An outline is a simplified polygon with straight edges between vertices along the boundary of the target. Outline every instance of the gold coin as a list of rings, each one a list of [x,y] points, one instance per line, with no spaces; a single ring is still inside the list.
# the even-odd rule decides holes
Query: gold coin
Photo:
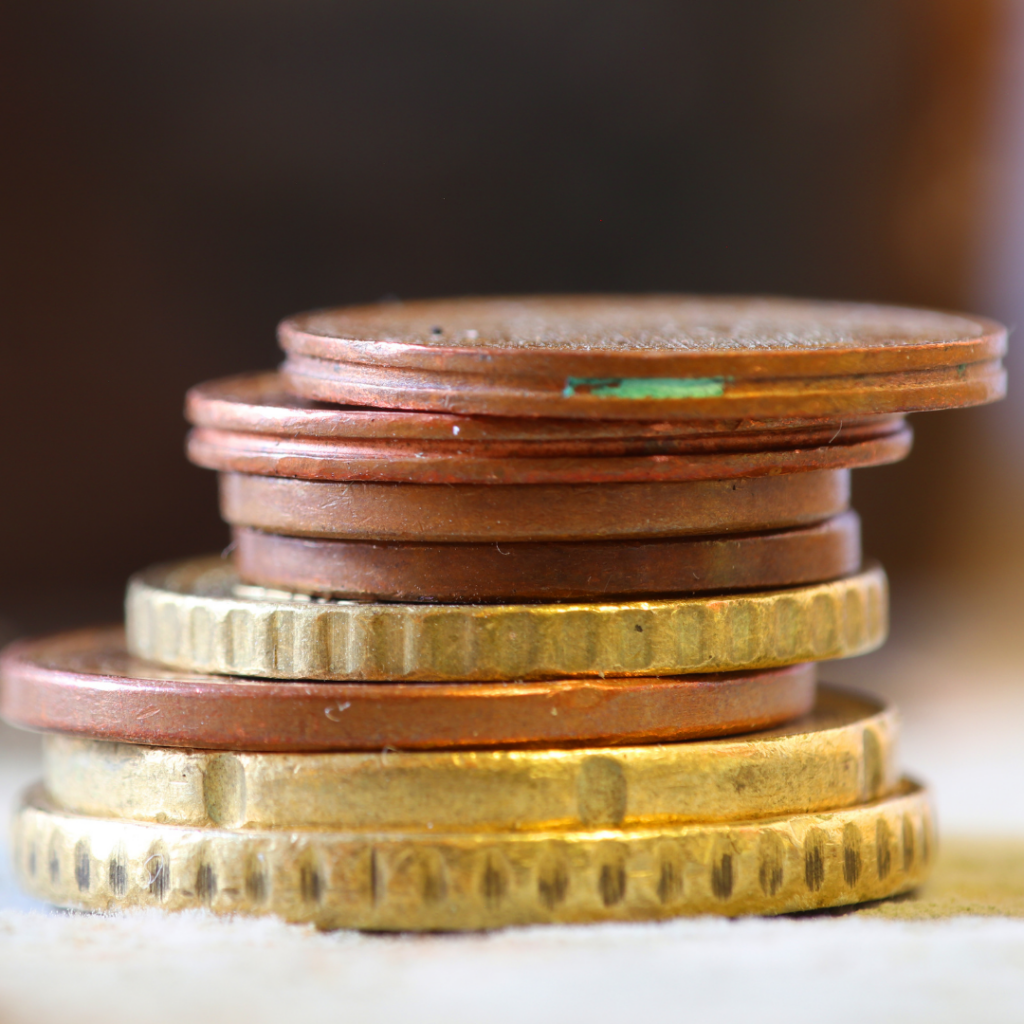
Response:
[[[27,794],[13,824],[15,869],[31,895],[61,906],[93,910],[156,907],[174,910],[208,907],[217,913],[270,914],[327,928],[345,927],[386,930],[463,930],[538,923],[653,919],[695,914],[773,914],[842,905],[885,897],[911,889],[925,878],[934,841],[928,793],[906,782],[892,797],[846,809],[735,823],[666,825],[652,828],[486,832],[436,835],[422,827],[415,832],[274,831],[187,827],[83,816],[55,809],[39,788]]]
[[[764,592],[623,602],[498,605],[378,603],[326,600],[241,585],[229,565],[217,557],[152,568],[130,580],[127,598],[127,640],[130,653],[179,668],[212,673],[277,678],[363,680],[521,680],[577,676],[668,675],[761,668],[857,655],[881,646],[887,632],[887,589],[885,573],[876,565],[833,582]]]
[[[742,737],[657,745],[584,749],[300,754],[193,751],[84,739],[58,734],[44,737],[44,785],[54,804],[75,813],[181,825],[278,829],[409,830],[428,822],[435,832],[612,826],[629,828],[674,822],[734,820],[831,809],[861,803],[891,792],[896,783],[895,748],[899,724],[895,713],[872,699],[821,687],[814,712],[789,726]]]

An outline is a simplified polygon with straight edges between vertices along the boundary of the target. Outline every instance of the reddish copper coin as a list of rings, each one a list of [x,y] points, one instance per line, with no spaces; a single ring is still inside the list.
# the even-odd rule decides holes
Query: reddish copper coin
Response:
[[[289,357],[283,368],[291,390],[310,399],[470,414],[611,419],[699,419],[873,416],[969,405],[995,400],[1005,392],[1005,328],[987,319],[892,307],[757,298],[569,296],[397,303],[309,313],[286,319],[278,335]]]
[[[305,751],[511,747],[662,742],[741,733],[774,726],[809,712],[814,703],[815,665],[809,664],[758,672],[667,678],[580,680],[519,684],[351,683],[278,682],[209,676],[173,671],[128,656],[120,627],[80,631],[11,645],[0,659],[0,711],[9,723],[25,728],[152,745],[252,751]]]
[[[780,587],[823,581],[854,572],[861,563],[859,518],[851,511],[810,527],[775,532],[711,537],[592,542],[476,544],[381,543],[294,538],[243,528],[234,530],[234,565],[240,577],[247,583],[323,596],[373,600],[456,602],[460,601],[587,600]]]
[[[851,437],[883,436],[897,427],[893,417],[876,425],[849,419],[840,421],[833,417],[768,419],[682,420],[651,421],[477,416],[331,404],[305,399],[287,390],[287,381],[277,372],[258,372],[212,381],[192,387],[186,397],[185,417],[196,427],[211,430],[313,440],[363,440],[457,441],[577,443],[587,441],[605,441],[628,446],[608,449],[619,454],[652,454],[662,451],[657,441],[700,440],[705,446],[716,443],[733,448],[756,449],[743,439],[749,436],[799,437],[807,432],[830,439],[840,427]],[[596,448],[550,449],[538,446],[537,451],[602,451]],[[799,446],[783,440],[782,447]],[[713,450],[708,446],[691,450]]]
[[[285,535],[356,540],[478,543],[485,542],[624,539],[763,531],[810,524],[844,512],[849,505],[849,470],[822,471],[721,480],[637,483],[494,485],[450,485],[317,481],[246,474],[221,474],[221,512],[227,523]]]
[[[437,484],[524,484],[718,480],[825,469],[848,469],[890,463],[906,457],[913,441],[910,428],[897,418],[790,435],[754,434],[740,438],[674,439],[635,443],[636,448],[662,449],[656,454],[616,453],[631,446],[623,442],[544,443],[444,442],[356,440],[342,441],[314,441],[200,428],[191,432],[187,452],[192,463],[215,470],[315,480]]]

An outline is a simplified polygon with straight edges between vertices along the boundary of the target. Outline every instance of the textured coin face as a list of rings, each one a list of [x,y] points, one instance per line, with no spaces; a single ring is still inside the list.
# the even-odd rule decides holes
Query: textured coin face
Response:
[[[908,783],[884,799],[843,809],[747,821],[572,830],[483,831],[436,835],[426,826],[412,832],[198,828],[79,815],[58,809],[39,790],[28,793],[13,823],[13,862],[20,881],[29,894],[61,906],[101,911],[147,907],[174,910],[209,907],[214,913],[271,915],[321,926],[390,930],[464,930],[539,923],[661,919],[694,914],[774,914],[846,905],[907,891],[927,878],[934,841],[930,802],[926,791]]]
[[[571,296],[433,301],[313,312],[286,319],[278,333],[289,358],[284,367],[290,388],[309,398],[475,414],[650,419],[711,419],[730,416],[785,417],[874,415],[975,404],[1000,398],[1006,385],[1000,359],[1005,349],[1005,329],[981,318],[891,307],[759,298],[706,298],[686,296]]]
[[[856,513],[849,512],[813,526],[784,531],[711,537],[563,543],[425,544],[302,539],[243,528],[234,530],[233,565],[243,581],[260,586],[331,597],[422,602],[458,602],[544,600],[604,600],[627,596],[644,597],[789,586],[838,578],[856,571],[861,565],[860,526]]]
[[[422,829],[428,821],[434,832],[600,827],[630,828],[672,823],[766,818],[788,813],[830,811],[890,795],[897,782],[895,750],[898,729],[895,713],[871,699],[820,686],[813,712],[786,726],[733,738],[635,746],[515,750],[311,754],[210,752],[88,740],[65,735],[46,736],[44,781],[48,795],[63,809],[89,815],[194,826],[287,829],[326,828],[361,831]]]
[[[412,604],[323,600],[241,586],[236,573],[216,557],[153,568],[131,579],[126,602],[127,648],[137,656],[193,671],[294,679],[508,681],[581,676],[672,675],[697,672],[740,671],[849,656],[874,649],[883,642],[887,629],[887,583],[877,564],[833,582],[751,593],[624,602],[499,604]]]
[[[378,751],[662,742],[755,731],[790,721],[810,711],[814,703],[815,673],[811,664],[754,672],[681,677],[584,679],[526,683],[352,683],[280,682],[189,673],[129,656],[122,629],[91,629],[12,645],[0,660],[0,709],[8,721],[24,727],[137,743],[222,750],[275,751]]]

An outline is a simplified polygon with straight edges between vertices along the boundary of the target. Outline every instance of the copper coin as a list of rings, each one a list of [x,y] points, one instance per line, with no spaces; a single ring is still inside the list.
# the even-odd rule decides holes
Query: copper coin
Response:
[[[234,530],[234,566],[243,581],[260,586],[331,597],[376,600],[457,602],[595,599],[781,587],[829,580],[856,571],[861,561],[859,518],[852,511],[813,526],[774,532],[713,537],[587,542],[461,544],[383,543],[296,538],[242,528]]]
[[[186,397],[185,416],[194,426],[211,430],[314,440],[344,440],[361,439],[431,441],[554,442],[606,441],[631,446],[608,449],[619,454],[651,454],[664,450],[656,442],[699,438],[706,446],[712,443],[755,451],[743,438],[773,434],[797,438],[806,432],[831,438],[840,427],[849,437],[883,436],[897,427],[893,418],[877,423],[831,417],[766,419],[684,420],[582,420],[503,416],[497,417],[338,405],[305,399],[288,391],[284,377],[276,372],[257,372],[211,381],[192,387]],[[798,443],[780,442],[782,447],[796,447]],[[565,452],[602,450],[567,448]],[[558,449],[536,448],[539,452]],[[867,433],[858,427],[868,425]]]
[[[284,368],[290,389],[310,399],[472,414],[611,419],[696,419],[870,416],[969,405],[995,400],[1005,392],[1005,328],[987,319],[894,307],[756,298],[569,296],[395,303],[309,313],[286,319],[279,328],[279,340],[289,356]]]
[[[814,523],[845,511],[849,503],[849,470],[822,471],[722,480],[642,483],[495,485],[450,485],[312,481],[237,473],[220,474],[221,512],[229,524],[294,536],[430,543],[624,539],[775,530]]]
[[[900,416],[782,435],[772,433],[708,438],[668,438],[655,441],[511,442],[469,442],[397,440],[314,440],[199,428],[190,433],[188,456],[197,465],[216,470],[316,480],[438,484],[521,484],[715,480],[824,469],[848,469],[894,462],[908,455],[913,435]]]
[[[807,664],[759,672],[664,678],[615,678],[518,684],[360,683],[281,682],[208,676],[166,669],[128,656],[121,628],[101,628],[12,644],[0,659],[0,711],[9,723],[33,730],[56,731],[125,742],[167,746],[256,751],[302,751],[467,748],[663,742],[732,734],[772,727],[811,711],[814,702],[815,665]]]

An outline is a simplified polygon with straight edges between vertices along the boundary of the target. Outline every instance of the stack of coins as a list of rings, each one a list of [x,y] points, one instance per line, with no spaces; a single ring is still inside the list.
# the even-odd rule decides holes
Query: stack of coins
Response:
[[[896,714],[873,699],[816,685],[816,662],[874,650],[887,632],[886,580],[880,566],[861,563],[859,520],[849,508],[849,470],[902,459],[912,443],[904,413],[990,402],[1003,394],[1004,329],[981,319],[895,308],[771,300],[591,297],[409,303],[312,313],[282,323],[283,371],[201,385],[188,395],[189,458],[220,473],[222,513],[234,531],[231,555],[148,569],[128,583],[127,625],[14,644],[3,657],[2,712],[11,723],[46,731],[44,781],[25,796],[14,827],[15,867],[29,892],[69,908],[199,907],[367,929],[464,929],[539,922],[650,919],[697,913],[766,914],[842,905],[904,892],[925,878],[934,841],[927,791],[896,772]]]

